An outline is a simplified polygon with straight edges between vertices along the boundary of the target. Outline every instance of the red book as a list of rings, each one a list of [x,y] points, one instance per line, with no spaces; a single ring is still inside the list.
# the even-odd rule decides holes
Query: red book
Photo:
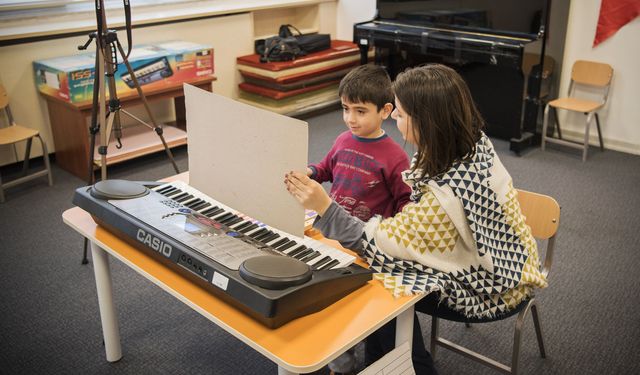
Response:
[[[240,69],[240,73],[244,76],[248,76],[263,80],[280,84],[286,84],[294,82],[298,82],[312,77],[316,77],[324,74],[331,73],[360,65],[358,61],[349,62],[341,65],[321,67],[310,70],[304,69],[304,71],[296,72],[291,72],[291,74],[280,74],[274,75],[270,74],[268,75],[260,74],[263,72],[256,72],[257,68],[252,71],[247,71]],[[288,73],[285,71],[283,72],[276,72],[279,73]]]
[[[349,67],[345,69],[318,75],[310,76],[303,80],[295,82],[281,84],[276,82],[259,78],[249,75],[243,75],[245,82],[258,86],[264,87],[283,92],[294,90],[319,84],[324,82],[340,80],[351,70],[354,68]]]
[[[278,62],[270,62],[260,63],[260,55],[256,54],[242,56],[237,58],[237,64],[272,71],[277,71],[295,68],[324,61],[337,59],[354,55],[359,55],[360,51],[357,45],[348,41],[336,40],[332,40],[330,48],[325,50],[312,53],[302,57],[296,58],[295,60]]]
[[[290,97],[308,92],[313,91],[329,86],[334,85],[340,82],[340,80],[334,80],[298,89],[287,91],[280,91],[244,82],[239,84],[239,88],[244,91],[254,93],[263,96],[278,100]]]

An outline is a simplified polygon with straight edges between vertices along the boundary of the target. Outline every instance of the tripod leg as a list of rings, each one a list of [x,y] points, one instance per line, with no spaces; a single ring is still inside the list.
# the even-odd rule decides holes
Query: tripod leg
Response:
[[[159,127],[152,113],[149,105],[132,68],[128,61],[129,60],[124,59],[124,63],[133,82],[139,97],[143,104],[151,122],[154,130],[158,135],[163,145],[165,151],[176,173],[180,173],[172,153],[165,140],[162,131],[162,127]],[[122,46],[118,40],[116,40],[117,47],[122,57],[126,55],[124,50]]]
[[[94,170],[94,156],[96,139],[96,135],[100,129],[100,125],[98,122],[98,114],[101,80],[102,80],[100,64],[101,64],[100,57],[100,47],[99,42],[96,38],[96,43],[97,49],[95,58],[92,103],[90,133],[90,140],[87,185],[93,185],[95,177]],[[81,264],[88,264],[88,258],[87,258],[89,242],[85,237],[83,247],[83,255]]]

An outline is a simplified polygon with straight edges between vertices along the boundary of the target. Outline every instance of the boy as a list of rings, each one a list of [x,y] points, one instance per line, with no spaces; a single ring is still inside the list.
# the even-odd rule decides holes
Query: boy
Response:
[[[320,163],[310,165],[307,169],[307,175],[320,183],[327,181],[332,181],[330,196],[353,216],[365,221],[377,214],[386,218],[394,215],[410,200],[411,188],[402,181],[401,171],[409,169],[409,162],[406,152],[381,129],[382,123],[392,113],[394,97],[391,87],[391,81],[384,68],[374,65],[362,65],[349,72],[341,81],[339,91],[343,109],[343,119],[349,130],[339,135],[330,151]]]

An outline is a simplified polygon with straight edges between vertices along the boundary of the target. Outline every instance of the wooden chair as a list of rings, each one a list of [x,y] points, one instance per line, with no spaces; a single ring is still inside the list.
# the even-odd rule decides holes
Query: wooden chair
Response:
[[[517,318],[515,323],[514,340],[511,359],[511,367],[439,336],[438,325],[440,317],[432,314],[432,323],[430,347],[431,354],[435,360],[436,348],[440,346],[463,355],[480,363],[508,374],[517,374],[518,368],[522,326],[527,314],[531,311],[541,357],[546,358],[538,310],[534,296],[520,303],[520,304],[510,312],[496,319],[474,319],[454,320],[465,323],[469,328],[471,323],[487,323],[506,319],[517,314]],[[546,250],[541,271],[546,277],[552,264],[556,234],[559,226],[560,206],[552,197],[522,190],[518,190],[518,198],[522,212],[526,218],[526,222],[531,228],[533,236],[539,240],[547,240]]]
[[[3,183],[0,175],[0,203],[5,201],[4,190],[6,189],[42,176],[48,175],[49,187],[53,183],[47,148],[45,143],[37,130],[32,129],[16,124],[11,113],[9,106],[9,98],[4,86],[0,83],[0,107],[5,113],[9,126],[4,128],[0,128],[0,146],[5,145],[12,145],[17,162],[18,158],[15,144],[22,141],[26,141],[26,150],[23,165],[23,176],[8,182]],[[38,138],[42,146],[45,169],[32,173],[28,174],[29,163],[29,159],[33,138]]]
[[[571,81],[568,92],[568,97],[561,98],[548,102],[545,108],[544,114],[541,147],[544,151],[546,142],[550,142],[583,149],[582,161],[586,161],[589,144],[589,132],[591,119],[595,116],[601,151],[605,150],[604,149],[598,113],[596,112],[605,105],[607,99],[611,81],[613,74],[613,68],[607,64],[582,60],[577,60],[573,66],[571,76]],[[562,109],[571,111],[585,113],[586,117],[584,140],[582,144],[562,139],[562,136],[557,114],[557,109]],[[602,99],[597,101],[582,99],[575,97],[575,85],[580,85],[595,88],[600,91],[602,95]],[[549,112],[552,107],[558,133],[558,138],[548,137],[547,133]]]

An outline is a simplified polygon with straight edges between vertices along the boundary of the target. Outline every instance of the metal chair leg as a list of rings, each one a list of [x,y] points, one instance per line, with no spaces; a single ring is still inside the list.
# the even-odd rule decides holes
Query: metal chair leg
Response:
[[[527,313],[533,301],[533,298],[521,312],[518,315],[516,322],[514,334],[514,339],[511,364],[510,371],[511,369],[511,374],[516,375],[518,370],[520,349],[521,337],[523,323]]]
[[[548,103],[545,107],[543,118],[543,124],[541,142],[541,150],[543,151],[545,150],[545,146],[547,134],[548,122],[550,106]]]
[[[597,129],[600,145],[601,151],[604,151],[603,140],[602,136],[601,131],[598,113],[595,113],[595,117],[596,121]]]
[[[553,112],[555,121],[555,127],[557,128],[558,134],[558,138],[561,139],[562,139],[562,137],[560,123],[557,112],[557,108],[553,108]]]
[[[33,138],[34,137],[30,137],[26,142],[25,156],[23,162],[23,166],[22,175],[25,176],[27,175],[29,167],[30,154]]]
[[[582,162],[586,162],[589,145],[589,138],[590,124],[592,116],[592,112],[587,114],[586,125],[584,140],[583,151]]]
[[[43,152],[43,158],[46,170],[47,170],[48,174],[48,179],[49,187],[53,185],[52,173],[51,168],[48,151],[46,144],[40,135],[38,134],[37,136],[41,144]]]
[[[431,316],[432,320],[431,334],[430,345],[430,349],[432,358],[435,360],[436,352],[438,337],[438,318],[435,316]]]
[[[539,348],[541,357],[546,359],[546,353],[544,345],[542,330],[540,321],[540,317],[538,311],[537,306],[534,302],[531,307],[532,316],[536,333]]]

